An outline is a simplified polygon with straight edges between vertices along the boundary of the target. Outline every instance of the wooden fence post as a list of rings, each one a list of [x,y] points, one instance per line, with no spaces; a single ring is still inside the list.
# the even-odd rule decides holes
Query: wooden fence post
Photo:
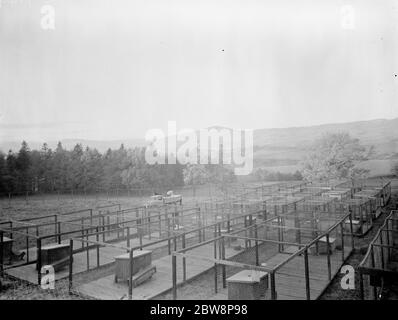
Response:
[[[159,238],[163,237],[162,236],[162,230],[161,232],[162,226],[161,221],[162,221],[161,217],[161,213],[159,209],[158,216],[158,220],[159,234]]]
[[[176,300],[177,298],[177,278],[176,257],[173,253],[172,258],[172,284],[173,300]]]
[[[105,238],[106,240],[105,235],[106,228],[105,225],[105,218],[102,214],[101,217],[103,229],[102,231],[104,232],[102,234],[103,242],[105,242]]]
[[[133,276],[133,250],[130,250],[129,255],[129,281],[128,294],[129,300],[132,300],[133,282],[132,284]]]
[[[282,245],[280,242],[282,241],[281,228],[281,217],[279,216],[277,216],[278,226],[278,242],[279,240],[278,247],[279,252],[280,254],[283,250]]]
[[[127,247],[130,247],[130,228],[131,227],[127,226],[127,232],[126,230],[127,234]]]
[[[86,233],[86,241],[87,239],[86,246],[86,250],[87,266],[87,270],[88,272],[90,268],[89,257],[89,231],[87,228]],[[82,237],[82,242],[84,245],[84,237]]]
[[[201,214],[200,207],[198,207],[197,210],[197,220],[198,234],[199,242],[202,242],[202,233],[201,229],[200,229],[202,225],[201,220]]]
[[[61,222],[58,222],[58,244],[61,244],[62,239],[60,238],[62,237],[61,232]]]
[[[149,240],[151,240],[151,211],[148,211],[147,223],[148,227],[147,226],[148,232]]]
[[[378,248],[380,248],[381,256],[381,264],[383,270],[384,268],[384,252],[383,248],[384,250],[383,243],[383,230],[380,230],[380,245],[382,245]]]
[[[360,290],[360,299],[363,300],[364,300],[364,291],[363,276],[362,271],[363,270],[359,269],[359,274]]]
[[[263,220],[266,221],[267,219],[267,214],[266,205],[266,201],[264,201],[263,204]]]
[[[4,251],[3,247],[4,243],[4,236],[3,231],[0,231],[0,276],[3,276],[4,267],[3,263]]]
[[[69,255],[69,280],[68,282],[69,294],[71,294],[72,287],[73,283],[73,239],[70,239],[69,244],[70,242]]]
[[[247,217],[245,214],[244,219],[244,223],[245,235],[244,235],[246,239],[247,235]],[[248,247],[248,241],[249,240],[245,239],[245,249],[249,248]]]
[[[387,234],[387,246],[388,244],[387,253],[387,258],[389,262],[391,258],[390,238],[390,231],[389,233],[390,225],[389,227],[390,221],[387,221],[387,226],[386,224],[387,228],[386,232]]]
[[[41,256],[41,238],[38,238],[37,241],[37,264],[38,280],[38,284],[40,287],[41,283],[41,269],[42,265]]]
[[[84,239],[84,219],[82,216],[81,221],[81,237],[83,241]],[[82,242],[82,249],[84,249],[84,243],[82,240],[81,244]]]
[[[374,247],[375,246],[371,245],[371,260],[372,266],[374,269],[375,265],[374,248]],[[373,286],[373,292],[374,300],[377,300],[377,287],[375,286]]]
[[[214,278],[215,290],[216,295],[218,291],[217,284],[217,263],[214,263]],[[217,259],[217,240],[215,239],[214,242],[214,258]],[[217,232],[215,229],[215,237],[216,239],[217,235]]]
[[[222,266],[222,272],[223,288],[225,289],[227,287],[226,276],[226,267],[224,263]],[[224,236],[221,241],[222,243],[222,248],[221,259],[224,260],[225,260],[225,243],[224,238],[225,240]]]
[[[341,246],[342,250],[341,248],[342,252],[342,261],[343,263],[345,259],[344,252],[344,228],[343,223],[340,223],[341,235]]]
[[[110,231],[111,227],[110,226],[110,217],[111,216],[107,215],[107,226],[108,234],[107,234],[109,238],[111,233]]]
[[[326,234],[327,248],[327,259],[328,275],[328,280],[331,281],[331,268],[330,251],[330,244],[329,233]]]
[[[271,289],[271,300],[276,300],[277,298],[275,284],[275,271],[272,271],[270,275]]]
[[[54,224],[55,234],[54,232],[55,236],[55,241],[56,243],[58,239],[57,235],[58,227],[58,216],[56,215],[54,215]]]
[[[249,216],[249,227],[250,225],[249,237],[252,238],[253,231],[252,227],[253,223],[253,219],[251,213]],[[250,239],[249,241],[249,245],[250,249],[252,247],[252,243]]]
[[[26,249],[27,263],[29,263],[29,255],[30,257],[29,248],[29,227],[26,227]]]
[[[96,247],[97,261],[97,267],[101,266],[100,265],[100,251],[99,249],[100,247],[98,243]],[[99,242],[99,228],[97,225],[96,230],[96,241]]]
[[[305,274],[306,292],[306,299],[309,300],[310,300],[310,288],[309,273],[308,256],[308,250],[307,247],[304,251],[304,256],[305,270]]]
[[[258,242],[257,237],[258,239],[258,234],[257,225],[255,225],[255,239],[256,237],[255,244],[255,250],[256,258],[255,256],[256,260],[256,266],[259,266],[259,253]]]
[[[183,282],[187,281],[186,280],[186,260],[185,255],[182,259],[183,273]],[[185,249],[185,234],[183,234],[182,237],[182,248]]]
[[[356,250],[355,249],[354,239],[353,226],[352,219],[353,221],[352,216],[352,212],[349,216],[350,225],[351,239],[351,243],[352,251]],[[361,222],[361,230],[363,226],[363,219]]]

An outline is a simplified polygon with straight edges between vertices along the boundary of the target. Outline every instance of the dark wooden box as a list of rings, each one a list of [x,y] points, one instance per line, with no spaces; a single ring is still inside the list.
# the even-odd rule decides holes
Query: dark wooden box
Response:
[[[148,250],[135,250],[133,253],[133,276],[141,270],[151,265],[152,261],[152,251]],[[115,280],[116,282],[120,280],[123,281],[127,281],[129,278],[129,253],[128,253],[115,257],[116,266],[115,267]]]
[[[69,256],[70,247],[69,244],[52,244],[54,245],[43,246],[41,249],[41,264],[42,266],[49,265],[53,265],[58,263],[58,262],[67,260]]]
[[[251,270],[244,270],[240,272],[227,279],[228,287],[228,300],[258,300],[265,297],[266,293],[268,289],[268,273],[266,272]]]

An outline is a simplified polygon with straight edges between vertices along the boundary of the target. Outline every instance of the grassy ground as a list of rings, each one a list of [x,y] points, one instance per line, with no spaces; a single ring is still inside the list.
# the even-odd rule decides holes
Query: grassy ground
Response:
[[[130,196],[126,194],[112,195],[101,194],[91,195],[77,195],[75,194],[61,195],[33,195],[8,198],[0,198],[0,219],[18,219],[29,218],[53,214],[60,214],[83,209],[89,209],[114,204],[121,204],[123,209],[144,205],[150,200],[150,194]],[[192,188],[183,188],[174,190],[175,194],[181,194],[183,197],[183,204],[188,206],[204,200],[221,198],[225,195],[218,187],[209,185],[196,187],[194,191]],[[114,207],[108,210],[114,211],[117,207]]]
[[[2,278],[2,282],[6,283],[7,289],[0,292],[0,300],[86,300],[85,298],[73,295],[69,295],[68,290],[68,285],[66,281],[57,281],[56,286],[54,290],[42,290],[39,286],[30,284],[20,281],[6,277],[7,278]]]
[[[393,169],[397,162],[397,159],[370,159],[372,160],[367,160],[357,164],[357,168],[361,168],[364,169],[369,170],[369,176],[372,177],[391,175]],[[301,169],[301,164],[288,164],[274,165],[268,166],[260,164],[257,168],[256,166],[255,169],[260,168],[264,169],[270,172],[278,172],[288,174],[288,173],[292,174]],[[256,160],[261,163],[261,159]],[[278,161],[270,161],[274,163]]]

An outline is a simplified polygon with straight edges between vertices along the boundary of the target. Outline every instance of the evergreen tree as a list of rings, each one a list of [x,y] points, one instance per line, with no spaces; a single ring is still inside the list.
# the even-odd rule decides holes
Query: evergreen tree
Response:
[[[19,191],[17,187],[18,174],[16,162],[16,157],[12,151],[13,150],[9,150],[6,160],[6,175],[4,178],[7,190],[7,192],[17,193]]]
[[[7,156],[0,152],[0,192],[6,193],[39,192],[70,192],[71,188],[74,192],[87,192],[132,188],[169,188],[183,184],[183,171],[185,167],[179,164],[171,165],[149,165],[145,160],[145,148],[126,149],[123,143],[118,150],[108,149],[104,155],[94,149],[87,148],[83,151],[82,144],[76,144],[72,151],[65,150],[60,141],[53,152],[45,142],[40,150],[29,150],[28,144],[24,140],[19,151],[16,155],[10,150]]]
[[[16,159],[17,180],[18,188],[20,192],[30,191],[31,187],[31,178],[29,174],[30,172],[31,159],[30,158],[30,151],[28,145],[25,140],[22,143]]]
[[[0,151],[0,194],[8,192],[7,187],[6,179],[7,175],[7,165],[5,157],[6,157],[4,153]]]

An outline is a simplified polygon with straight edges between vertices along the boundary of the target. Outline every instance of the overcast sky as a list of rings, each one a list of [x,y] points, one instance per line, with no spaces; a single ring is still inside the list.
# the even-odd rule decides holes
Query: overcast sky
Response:
[[[398,79],[398,13],[397,2],[392,0],[374,1],[262,0],[57,0],[0,0],[0,140],[55,140],[68,138],[109,139],[144,138],[146,130],[153,128],[165,128],[168,120],[177,121],[178,128],[201,128],[214,125],[222,125],[237,128],[267,128],[311,125],[324,123],[398,117],[397,97]],[[55,8],[55,30],[43,30],[41,9],[47,3]],[[352,15],[347,10],[347,4],[353,8]]]

